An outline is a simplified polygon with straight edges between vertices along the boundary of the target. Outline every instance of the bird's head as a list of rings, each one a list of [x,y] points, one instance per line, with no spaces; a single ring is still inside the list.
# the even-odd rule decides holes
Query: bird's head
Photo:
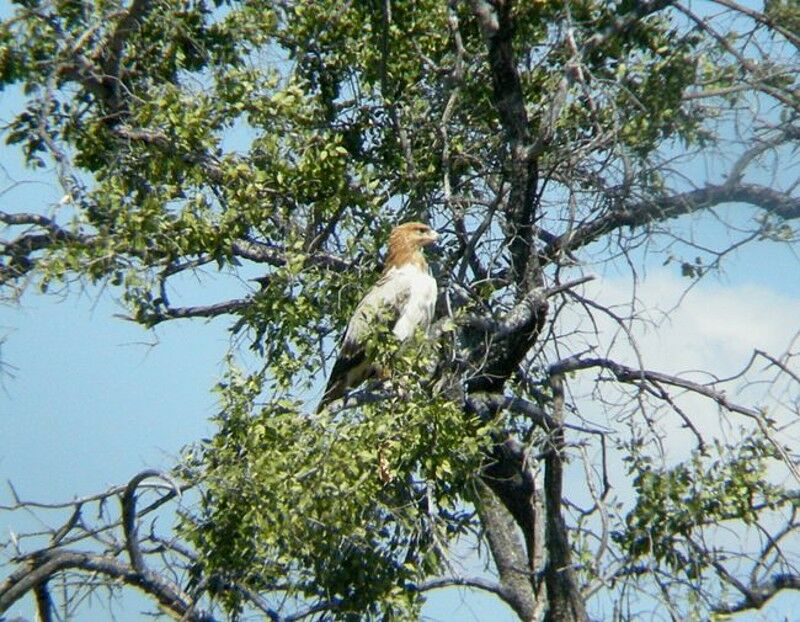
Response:
[[[392,230],[389,240],[390,247],[396,245],[420,248],[433,244],[438,238],[438,234],[432,228],[425,224],[418,222],[407,222],[396,227]]]
[[[393,267],[398,267],[408,263],[418,266],[421,270],[427,270],[427,264],[420,249],[434,243],[438,238],[438,234],[426,224],[415,222],[408,222],[395,227],[392,231],[389,238],[389,250],[385,268],[387,270]]]

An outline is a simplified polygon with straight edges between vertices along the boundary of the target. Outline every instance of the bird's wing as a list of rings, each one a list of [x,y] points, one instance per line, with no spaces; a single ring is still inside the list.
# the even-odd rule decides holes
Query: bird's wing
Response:
[[[353,349],[363,348],[363,343],[370,333],[374,332],[378,322],[388,327],[393,328],[398,319],[404,312],[412,295],[415,283],[404,271],[396,270],[383,275],[364,297],[358,305],[348,324],[342,345],[342,353],[346,354]]]
[[[364,344],[369,334],[375,330],[378,322],[393,328],[402,315],[412,295],[414,280],[402,271],[391,271],[381,277],[359,303],[349,322],[340,346],[339,354],[332,370],[318,411],[328,403],[342,396],[347,388],[359,384],[369,373],[369,363],[366,359]]]

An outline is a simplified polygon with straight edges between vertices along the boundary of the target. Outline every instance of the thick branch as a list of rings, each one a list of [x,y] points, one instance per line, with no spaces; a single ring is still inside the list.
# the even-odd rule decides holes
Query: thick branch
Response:
[[[623,227],[639,227],[655,222],[660,222],[726,203],[737,202],[751,204],[785,220],[800,218],[800,199],[765,186],[738,182],[719,185],[710,185],[694,190],[661,198],[623,204],[604,215],[554,239],[545,248],[543,254],[549,258],[559,256],[562,252],[572,251],[587,245],[610,232]]]
[[[482,32],[487,41],[495,104],[503,127],[507,134],[512,146],[525,146],[531,135],[520,81],[513,53],[513,41],[512,0],[503,0],[490,3],[483,0],[472,0],[471,5]]]
[[[471,5],[487,44],[489,65],[493,88],[493,103],[507,138],[509,163],[510,191],[505,211],[506,221],[506,234],[512,258],[513,277],[523,295],[541,281],[534,245],[534,223],[537,205],[538,165],[533,146],[532,135],[513,47],[514,24],[512,7],[513,0],[504,0],[491,3],[481,0],[472,0]]]
[[[178,495],[180,495],[180,488],[160,471],[150,469],[141,472],[132,478],[126,487],[121,498],[123,531],[125,536],[125,546],[128,553],[132,568],[137,572],[144,573],[146,568],[137,535],[136,520],[136,492],[140,484],[146,479],[156,477],[166,481],[171,484]]]
[[[52,622],[52,600],[48,588],[47,581],[44,581],[34,588],[35,597],[37,605],[37,610],[39,622]]]
[[[483,477],[485,485],[479,485],[478,493],[479,499],[478,508],[492,555],[499,575],[501,598],[508,603],[522,620],[535,620],[537,616],[537,600],[533,585],[533,572],[527,560],[521,553],[522,545],[517,535],[514,518],[495,495],[487,477]]]
[[[235,299],[213,304],[182,307],[167,307],[155,312],[148,310],[137,316],[117,316],[124,319],[152,326],[169,320],[197,318],[213,318],[239,311],[251,305],[251,301],[244,299]]]
[[[92,574],[97,573],[131,586],[137,587],[157,599],[160,604],[184,619],[193,622],[213,622],[213,618],[207,613],[193,610],[190,597],[177,586],[160,575],[151,572],[139,573],[129,566],[112,557],[83,551],[55,550],[41,551],[28,557],[21,568],[16,571],[0,585],[0,613],[4,612],[27,593],[58,573],[67,570],[76,570]]]
[[[562,515],[562,504],[564,433],[562,425],[564,420],[564,397],[561,376],[551,376],[551,386],[553,393],[553,409],[554,417],[559,426],[551,433],[545,459],[544,495],[545,499],[545,533],[548,558],[545,570],[545,577],[548,599],[548,610],[545,622],[583,621],[588,619],[571,560],[572,555],[567,528]]]
[[[233,255],[261,263],[265,263],[279,267],[287,264],[287,254],[284,249],[263,243],[245,239],[233,241],[232,249]],[[309,255],[305,260],[305,265],[321,267],[338,272],[343,272],[353,268],[355,264],[331,253],[316,252]]]
[[[733,614],[754,609],[760,609],[772,598],[785,589],[800,590],[800,576],[791,574],[778,574],[758,586],[749,588],[747,597],[739,603],[728,605],[720,605],[714,608],[714,611],[721,614]]]
[[[120,63],[122,58],[124,45],[127,40],[134,32],[138,24],[145,16],[151,6],[151,0],[133,0],[117,24],[105,47],[105,55],[103,67],[105,73],[118,79]]]
[[[479,316],[469,315],[462,320],[463,325],[490,333],[494,339],[507,337],[516,334],[525,328],[531,321],[538,308],[548,299],[555,295],[572,289],[580,285],[595,279],[593,275],[584,276],[543,290],[530,293],[512,308],[499,321],[489,316]]]
[[[548,307],[546,290],[533,289],[504,318],[501,331],[488,331],[477,328],[474,332],[486,337],[475,337],[476,343],[486,342],[488,346],[478,348],[477,356],[481,363],[480,369],[467,382],[467,393],[483,392],[500,394],[506,381],[528,353],[535,342],[544,323]]]
[[[509,593],[509,603],[523,620],[539,619],[537,612],[541,605],[534,579],[540,563],[539,554],[540,547],[535,478],[525,447],[510,437],[498,439],[486,460],[481,476],[482,485],[478,486],[478,507],[503,589]],[[533,404],[500,395],[483,393],[467,395],[466,409],[485,420],[492,420],[499,410],[512,407],[524,408],[532,418],[539,419],[541,425],[546,426],[547,416]],[[525,555],[514,526],[519,528],[525,542]]]
[[[518,397],[489,393],[474,393],[467,396],[466,402],[467,408],[483,420],[491,420],[499,411],[508,410],[523,414],[534,423],[548,433],[556,427],[556,423],[550,415],[537,405]]]

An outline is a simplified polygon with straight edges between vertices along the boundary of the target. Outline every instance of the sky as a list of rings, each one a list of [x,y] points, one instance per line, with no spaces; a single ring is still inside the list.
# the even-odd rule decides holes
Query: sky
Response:
[[[217,408],[210,389],[221,373],[220,362],[230,345],[223,321],[173,323],[150,333],[113,316],[121,309],[100,291],[75,292],[64,300],[29,293],[20,306],[0,308],[0,333],[3,337],[2,361],[6,367],[0,399],[0,475],[11,481],[22,498],[44,500],[65,499],[94,492],[127,480],[134,472],[151,467],[166,469],[175,463],[182,447],[212,433],[208,420]],[[738,369],[756,346],[779,354],[798,329],[800,302],[795,259],[788,255],[772,256],[762,251],[751,255],[744,251],[730,263],[725,279],[707,279],[691,290],[670,320],[642,331],[638,339],[645,360],[651,368],[672,371],[703,368],[708,362],[726,361],[727,372]],[[477,597],[464,590],[451,590],[435,595],[424,611],[429,620],[510,620],[514,618],[490,597]],[[687,284],[675,267],[649,270],[640,286],[640,297],[658,319],[657,309],[668,310],[682,295]],[[605,276],[590,285],[605,299],[625,301],[631,283],[624,277]],[[775,599],[765,611],[738,619],[772,620],[797,604],[791,594]],[[96,605],[81,611],[78,621],[106,620],[107,612]],[[28,600],[9,613],[33,617]],[[150,619],[126,608],[120,619]],[[25,528],[26,524],[4,524],[0,519],[0,531]],[[142,609],[136,599],[124,601],[131,607]],[[7,501],[6,491],[0,491],[0,500]],[[41,188],[33,188],[38,199]]]
[[[223,321],[174,323],[161,327],[154,334],[113,316],[121,309],[99,292],[87,291],[59,300],[30,293],[18,307],[0,307],[0,327],[5,338],[1,360],[14,368],[4,376],[0,402],[0,475],[12,482],[23,499],[62,500],[95,492],[124,481],[143,468],[169,468],[178,458],[181,448],[213,432],[208,421],[217,407],[210,389],[221,373],[220,362],[230,345]],[[749,281],[740,275],[747,270],[748,257],[738,258],[737,285],[708,280],[691,290],[669,322],[641,333],[639,342],[644,359],[651,368],[673,371],[698,369],[724,359],[730,373],[742,366],[755,346],[780,353],[800,326],[800,289],[767,287],[759,284],[755,273]],[[464,590],[451,590],[449,594],[436,596],[425,612],[432,619],[495,619],[511,619],[500,604],[491,606],[492,598],[473,599]],[[652,309],[671,307],[683,293],[687,282],[669,269],[650,272],[641,286],[640,295]],[[630,290],[624,277],[600,279],[592,285],[606,301],[624,301]],[[90,610],[76,619],[89,621],[105,619],[103,610]],[[0,516],[0,533],[25,526],[6,524]],[[7,490],[0,490],[0,502],[8,502]],[[135,619],[127,610],[123,619]]]
[[[113,301],[113,293],[95,288],[75,289],[65,296],[45,296],[30,290],[18,304],[0,307],[0,504],[11,502],[7,480],[24,500],[67,500],[123,483],[143,468],[170,469],[179,458],[182,448],[214,433],[209,420],[218,408],[211,390],[222,373],[222,359],[231,346],[226,320],[173,322],[148,331],[114,316],[123,310]],[[800,328],[800,262],[788,248],[761,243],[738,251],[729,259],[724,273],[703,279],[683,297],[687,284],[677,264],[647,266],[637,293],[655,323],[640,328],[636,338],[649,368],[675,372],[712,366],[722,374],[742,368],[755,347],[781,354]],[[0,147],[0,209],[36,211],[57,204],[62,196],[50,170],[43,173],[23,169],[15,148]],[[431,620],[510,620],[515,618],[492,597],[475,596],[464,590],[454,589],[433,595],[423,613]],[[631,282],[623,273],[600,273],[586,288],[606,302],[625,302],[630,296]],[[788,594],[775,599],[767,610],[735,620],[775,620],[797,606],[798,597]],[[0,538],[31,527],[31,518],[0,515]],[[698,229],[696,234],[709,243],[724,243],[724,233],[713,225]],[[75,618],[82,622],[107,620],[106,610],[92,605]],[[18,102],[13,91],[0,92],[0,121]],[[143,603],[131,599],[132,607],[119,614],[123,620],[150,620],[151,616],[136,613]],[[30,598],[6,614],[33,617]],[[660,315],[682,302],[667,322]]]
[[[217,408],[210,390],[222,371],[221,361],[231,345],[224,320],[169,323],[151,332],[113,316],[122,311],[106,292],[88,289],[60,299],[29,292],[18,306],[0,306],[0,334],[3,338],[2,361],[6,367],[0,399],[0,477],[12,482],[23,499],[62,500],[95,492],[125,481],[144,468],[169,469],[178,458],[182,447],[214,432],[209,420]],[[797,270],[782,269],[783,262],[795,261],[789,254],[772,250],[775,269],[765,280],[762,268],[753,269],[754,263],[763,263],[766,248],[740,252],[728,267],[729,278],[708,278],[689,291],[669,321],[659,322],[659,310],[670,310],[682,297],[688,281],[677,274],[677,266],[648,270],[638,292],[656,325],[648,326],[637,335],[643,358],[650,368],[671,372],[715,366],[721,373],[733,373],[745,363],[754,347],[780,354],[800,327],[800,291],[796,278]],[[466,591],[452,589],[434,596],[424,612],[431,620],[496,620],[513,619],[493,597],[475,597]],[[627,301],[631,282],[624,276],[605,275],[590,284],[594,294],[610,303]],[[106,611],[93,606],[76,619],[83,621],[104,620]],[[0,532],[24,529],[27,522],[10,524],[0,515]],[[31,200],[41,195],[40,186],[22,186]],[[15,613],[32,616],[27,601]],[[148,619],[125,610],[124,620]],[[9,501],[8,490],[0,490],[0,503]],[[769,620],[766,613],[740,619]],[[781,612],[783,597],[772,604]]]
[[[227,319],[169,322],[150,331],[116,316],[126,311],[115,299],[119,292],[88,286],[74,286],[64,293],[43,295],[31,287],[17,303],[0,305],[0,505],[12,503],[11,483],[20,499],[39,501],[67,501],[126,483],[135,474],[150,467],[167,471],[178,462],[183,448],[213,434],[215,429],[209,420],[218,409],[212,390],[224,371],[223,359],[232,347]],[[58,206],[63,194],[52,170],[26,170],[16,148],[0,144],[0,210],[49,213]],[[433,594],[425,613],[432,620],[449,620],[453,614],[464,620],[509,619],[506,607],[493,596],[475,595],[456,587]],[[123,601],[112,609],[122,620],[151,620],[152,606],[128,591]],[[30,515],[0,513],[0,541],[40,526]],[[77,610],[76,622],[100,622],[108,619],[109,611],[98,601]],[[196,294],[218,300],[231,292],[224,279],[210,278]],[[0,124],[19,103],[19,93],[14,89],[0,90]],[[35,618],[32,599],[27,597],[5,615]],[[58,526],[67,518],[54,515],[51,524]]]

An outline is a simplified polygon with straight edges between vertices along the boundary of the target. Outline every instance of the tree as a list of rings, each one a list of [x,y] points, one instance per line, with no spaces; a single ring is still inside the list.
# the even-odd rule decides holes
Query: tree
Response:
[[[800,8],[788,1],[765,2],[760,9],[734,2],[453,0],[318,2],[63,2],[20,0],[0,30],[0,80],[22,86],[28,101],[4,130],[31,166],[54,166],[65,195],[59,208],[6,206],[0,283],[11,300],[33,286],[49,292],[77,282],[103,283],[127,305],[131,320],[146,328],[176,320],[225,316],[261,370],[245,374],[233,357],[217,389],[221,405],[216,436],[191,448],[171,475],[146,470],[121,487],[63,505],[70,518],[47,535],[18,542],[0,591],[0,611],[33,592],[43,620],[51,619],[53,581],[66,572],[106,586],[135,586],[171,614],[191,621],[254,613],[276,620],[414,617],[427,591],[453,584],[493,592],[522,620],[585,620],[595,610],[633,619],[640,607],[679,619],[761,608],[775,593],[800,586],[796,512],[800,474],[786,426],[797,414],[799,370],[793,353],[755,351],[736,376],[724,379],[712,368],[688,374],[658,372],[631,354],[632,331],[642,310],[633,288],[626,309],[609,308],[589,282],[602,266],[628,266],[633,278],[653,260],[678,266],[690,285],[722,268],[730,252],[749,243],[793,244],[800,205],[791,165],[798,139]],[[434,264],[441,297],[433,335],[407,347],[379,338],[374,349],[393,373],[313,416],[326,362],[359,295],[380,270],[380,249],[391,225],[409,218],[429,222],[446,234]],[[186,276],[210,273],[255,281],[236,298],[188,306],[173,304],[174,293],[197,294]],[[453,549],[470,545],[491,561],[494,573],[465,577],[448,563]],[[192,498],[168,536],[142,526],[180,493]],[[715,247],[693,239],[709,222],[726,224],[731,241]],[[732,397],[743,382],[768,382],[774,395]],[[696,414],[705,401],[717,406],[727,437]],[[663,450],[689,438],[693,447],[677,460]],[[103,510],[97,523],[82,511],[96,502]],[[16,498],[6,511],[36,508]]]

